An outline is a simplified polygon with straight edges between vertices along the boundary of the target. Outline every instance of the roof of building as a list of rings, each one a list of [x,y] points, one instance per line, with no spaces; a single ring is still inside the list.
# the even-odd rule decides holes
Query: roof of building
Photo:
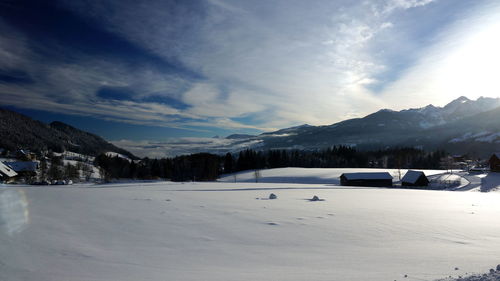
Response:
[[[17,176],[17,174],[13,169],[6,165],[2,162],[0,162],[0,173],[6,175],[8,177],[12,177]]]
[[[18,161],[14,162],[5,162],[5,164],[12,168],[14,171],[19,172],[36,172],[38,166],[38,162],[30,161]]]
[[[340,176],[344,176],[347,180],[391,180],[394,178],[387,172],[366,172],[362,173],[345,173]]]
[[[497,157],[499,160],[500,158],[500,152],[497,152],[492,154]]]
[[[408,170],[406,174],[404,176],[401,181],[403,182],[412,183],[412,184],[416,183],[420,176],[424,175],[425,177],[425,174],[421,171]]]

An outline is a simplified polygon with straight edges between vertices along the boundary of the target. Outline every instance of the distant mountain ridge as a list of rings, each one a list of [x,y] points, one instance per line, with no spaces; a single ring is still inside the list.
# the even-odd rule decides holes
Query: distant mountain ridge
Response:
[[[122,154],[134,159],[137,158],[131,153],[108,142],[96,135],[80,130],[62,122],[56,121],[48,124],[38,121],[19,113],[9,110],[0,108],[0,147],[8,150],[25,149],[29,149],[34,151],[51,150],[58,152],[66,150],[92,156],[96,156],[101,153],[110,152],[114,152]]]
[[[459,97],[443,107],[438,107],[431,105],[425,107],[398,111],[384,109],[360,118],[345,120],[331,125],[321,126],[299,126],[262,134],[256,137],[262,140],[259,149],[318,149],[336,145],[346,145],[355,146],[361,149],[377,149],[398,146],[410,146],[431,149],[443,148],[452,152],[475,153],[483,155],[493,150],[500,150],[500,98],[489,98],[481,97],[476,100],[471,100],[465,97]],[[473,138],[477,133],[479,137]]]
[[[400,111],[403,112],[418,113],[422,115],[423,123],[419,123],[420,127],[427,128],[442,125],[471,116],[494,109],[500,106],[500,98],[493,98],[481,97],[476,100],[471,100],[463,96],[461,96],[441,108],[431,105],[421,108]]]
[[[364,117],[351,119],[328,125],[319,126],[303,125],[263,133],[259,135],[247,135],[239,134],[231,135],[223,139],[213,139],[207,142],[180,139],[171,142],[165,141],[159,145],[171,156],[202,152],[224,154],[228,152],[235,153],[247,149],[262,151],[273,149],[300,150],[319,150],[331,147],[336,145],[353,146],[360,150],[373,150],[402,147],[410,147],[427,150],[442,149],[453,154],[468,154],[472,157],[489,157],[494,152],[500,151],[500,98],[489,98],[481,97],[476,100],[471,100],[465,97],[460,97],[441,107],[430,105],[419,108],[414,108],[398,111],[383,109]],[[145,151],[148,147],[141,148],[138,153]],[[137,149],[134,145],[129,149]]]
[[[500,151],[500,98],[481,97],[476,100],[471,100],[462,96],[441,107],[430,105],[420,108],[415,108],[398,111],[383,109],[362,118],[349,119],[329,125],[318,126],[304,125],[267,132],[254,136],[227,137],[233,141],[223,147],[217,147],[217,153],[223,151],[236,152],[246,147],[257,150],[282,149],[314,150],[326,148],[336,145],[354,146],[361,150],[383,149],[393,147],[413,147],[430,150],[443,149],[451,153],[465,153],[485,157],[493,151]],[[202,148],[196,147],[197,152]]]

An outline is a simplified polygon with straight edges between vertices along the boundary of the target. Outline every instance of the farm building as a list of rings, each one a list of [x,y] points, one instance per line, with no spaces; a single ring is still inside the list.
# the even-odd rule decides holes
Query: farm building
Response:
[[[500,153],[495,153],[490,157],[489,161],[490,167],[490,171],[495,172],[500,172]]]
[[[374,172],[372,173],[368,172],[366,173],[345,173],[340,176],[341,185],[348,186],[359,186],[380,187],[391,187],[393,178],[389,173],[385,172]]]
[[[9,179],[10,178],[17,176],[17,174],[13,169],[6,165],[2,162],[0,162],[0,180],[5,181]]]
[[[402,186],[427,186],[429,185],[429,181],[428,179],[422,171],[418,171],[408,170],[404,177],[402,178],[401,183]]]

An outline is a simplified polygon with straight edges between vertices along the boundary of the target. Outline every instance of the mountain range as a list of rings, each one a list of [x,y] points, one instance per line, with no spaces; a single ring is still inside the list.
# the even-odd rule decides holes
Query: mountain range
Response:
[[[46,124],[19,113],[5,109],[0,109],[0,148],[14,151],[18,149],[27,149],[35,151],[51,150],[55,152],[61,152],[66,150],[92,156],[96,156],[102,153],[110,152],[114,152],[125,155],[131,158],[137,158],[131,153],[108,142],[96,135],[83,131],[61,122],[56,121],[49,124]]]
[[[482,156],[487,156],[493,151],[500,150],[500,98],[493,98],[481,97],[476,100],[471,100],[463,96],[454,100],[443,107],[438,107],[431,105],[421,108],[408,109],[399,111],[384,109],[361,118],[350,119],[329,125],[317,126],[303,125],[265,133],[259,135],[235,138],[230,135],[230,139],[238,139],[230,145],[242,146],[246,142],[251,142],[251,148],[266,150],[271,149],[291,149],[312,150],[326,148],[335,145],[343,145],[354,146],[361,150],[390,148],[391,147],[414,147],[424,149],[444,149],[450,153],[467,154]]]
[[[471,100],[465,97],[459,97],[443,107],[430,105],[420,108],[415,108],[398,111],[383,109],[362,118],[355,118],[328,125],[320,126],[302,125],[256,135],[234,134],[224,138],[203,139],[193,138],[178,139],[174,141],[147,143],[148,148],[154,148],[154,155],[137,155],[142,156],[157,157],[204,152],[220,154],[228,152],[236,152],[249,148],[256,150],[283,149],[316,150],[340,145],[351,146],[361,150],[370,150],[400,147],[411,147],[429,150],[442,149],[454,154],[468,154],[474,157],[486,157],[500,150],[500,98],[481,97],[476,100]],[[0,109],[0,148],[11,149],[26,148],[34,150],[43,150],[50,149],[56,151],[68,150],[94,156],[104,152],[116,152],[135,159],[133,154],[146,151],[145,147],[118,142],[112,144],[93,134],[83,131],[61,122],[46,124],[23,115],[6,109]]]

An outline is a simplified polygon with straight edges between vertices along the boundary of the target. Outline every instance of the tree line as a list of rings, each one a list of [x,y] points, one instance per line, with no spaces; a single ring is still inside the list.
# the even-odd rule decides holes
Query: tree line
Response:
[[[153,159],[145,158],[139,161],[135,161],[118,157],[110,157],[103,154],[96,157],[95,164],[100,169],[103,180],[110,180],[114,178],[155,179],[163,178],[175,181],[209,181],[217,179],[221,174],[232,173],[247,170],[256,170],[272,168],[289,167],[322,168],[401,168],[424,169],[440,169],[440,160],[448,154],[441,150],[429,152],[413,148],[399,148],[371,151],[360,151],[353,147],[345,146],[334,146],[327,149],[315,151],[289,150],[280,150],[258,151],[248,149],[235,154],[228,153],[222,156],[208,153],[201,153],[179,156],[171,158]]]
[[[48,158],[44,157],[40,160],[39,169],[40,172],[39,177],[41,181],[47,180],[51,181],[64,179],[69,180],[80,180],[82,175],[87,181],[89,181],[93,173],[92,165],[86,162],[81,162],[77,160],[75,164],[67,163],[65,164],[62,156],[55,156],[51,153]],[[34,175],[26,180],[29,182],[32,182],[36,180]]]

